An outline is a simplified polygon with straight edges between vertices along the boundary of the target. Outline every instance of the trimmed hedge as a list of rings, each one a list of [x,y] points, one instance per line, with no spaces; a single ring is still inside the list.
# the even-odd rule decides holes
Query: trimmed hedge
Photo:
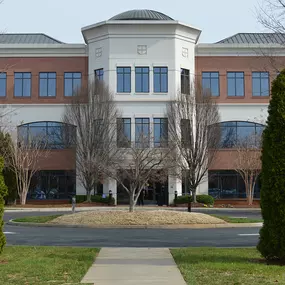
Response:
[[[91,198],[91,202],[106,204],[109,204],[109,197],[104,198],[100,195],[92,195]],[[82,203],[86,201],[87,200],[87,196],[85,195],[76,195],[76,203]],[[114,197],[113,199],[112,197],[111,204],[112,205],[114,205],[115,201]]]
[[[262,163],[261,180],[261,211],[264,222],[260,232],[260,238],[257,248],[263,256],[269,261],[274,260],[285,264],[285,134],[284,130],[285,122],[285,71],[284,69],[272,83],[271,98],[268,110],[267,126],[265,128],[262,137],[262,154],[261,159]]]
[[[214,198],[212,196],[208,195],[197,195],[197,202],[200,203],[209,205],[213,205],[214,203]],[[176,204],[187,204],[188,202],[188,195],[184,195],[186,196],[178,196],[176,202]],[[191,202],[193,202],[193,197],[191,197]]]

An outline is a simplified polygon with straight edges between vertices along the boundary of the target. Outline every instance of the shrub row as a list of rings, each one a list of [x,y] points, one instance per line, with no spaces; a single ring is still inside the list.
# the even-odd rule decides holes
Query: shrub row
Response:
[[[109,204],[109,198],[108,196],[104,198],[100,195],[92,195],[91,197],[91,201],[94,202],[98,203]],[[76,195],[76,203],[82,203],[86,201],[87,200],[87,196],[85,195]],[[115,198],[112,198],[111,203],[111,205],[114,205],[115,200],[113,199]]]
[[[213,205],[214,203],[214,198],[212,196],[208,195],[197,195],[197,202],[200,203],[209,205]],[[176,204],[187,204],[188,202],[188,197],[187,195],[185,196],[178,196],[176,202]],[[191,201],[193,202],[193,197],[191,197]]]

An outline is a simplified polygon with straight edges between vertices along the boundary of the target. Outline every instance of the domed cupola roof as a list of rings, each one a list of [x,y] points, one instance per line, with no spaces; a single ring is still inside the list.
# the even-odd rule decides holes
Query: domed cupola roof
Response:
[[[115,20],[153,20],[168,21],[172,21],[174,20],[170,17],[160,12],[155,11],[151,10],[131,10],[119,14],[109,19],[112,21]]]

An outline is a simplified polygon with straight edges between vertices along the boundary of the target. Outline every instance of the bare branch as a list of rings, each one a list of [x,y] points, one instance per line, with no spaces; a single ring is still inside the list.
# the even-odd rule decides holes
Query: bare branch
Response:
[[[108,175],[117,181],[125,190],[128,193],[130,201],[129,208],[130,212],[132,212],[142,192],[150,180],[157,181],[166,181],[169,167],[166,163],[167,159],[166,159],[169,154],[169,147],[161,148],[153,147],[153,138],[148,131],[147,133],[136,134],[136,141],[129,142],[127,148],[121,148],[117,153],[113,160],[111,160],[112,166],[110,166]]]
[[[20,202],[23,206],[26,202],[27,193],[28,193],[32,178],[35,174],[40,168],[40,159],[47,158],[49,154],[49,150],[45,149],[45,145],[43,145],[43,139],[38,137],[33,137],[31,141],[27,141],[19,137],[18,141],[14,141],[10,146],[10,159],[6,161],[8,162],[8,167],[15,173],[17,185],[18,194],[20,198]]]
[[[112,95],[109,91],[107,86],[100,80],[95,82],[89,82],[87,87],[81,87],[74,95],[72,103],[65,108],[65,113],[63,121],[68,124],[71,124],[77,127],[77,135],[74,139],[74,145],[76,145],[76,153],[77,175],[87,194],[87,200],[91,202],[91,193],[98,181],[102,180],[102,175],[106,172],[104,169],[116,151],[116,120],[118,116],[118,112]]]
[[[254,196],[254,189],[258,178],[261,171],[261,159],[260,161],[261,153],[260,147],[261,143],[261,135],[253,133],[239,141],[236,147],[236,151],[235,151],[233,160],[234,162],[234,167],[235,171],[239,173],[243,180],[245,184],[246,194],[247,200],[249,205],[252,205]]]
[[[196,203],[196,190],[198,186],[206,176],[209,166],[213,160],[219,145],[220,140],[219,117],[219,112],[217,106],[210,95],[204,92],[198,83],[195,87],[193,83],[189,94],[178,94],[176,99],[168,104],[167,115],[169,122],[169,130],[170,142],[172,145],[172,159],[177,166],[177,174],[181,177],[181,169],[184,174],[187,174],[187,179],[190,189],[193,193],[194,200]]]

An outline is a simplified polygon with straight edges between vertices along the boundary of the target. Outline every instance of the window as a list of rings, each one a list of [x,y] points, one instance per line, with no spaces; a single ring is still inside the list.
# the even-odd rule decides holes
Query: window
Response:
[[[154,123],[154,147],[166,147],[168,143],[168,119],[166,118],[154,118],[153,125]]]
[[[131,91],[131,68],[129,67],[117,67],[117,92],[120,93],[130,93]]]
[[[102,69],[104,68],[95,70],[95,80],[99,80],[99,81],[103,80],[104,70]]]
[[[202,84],[203,90],[206,94],[210,93],[211,96],[218,96],[220,95],[219,84],[219,72],[203,72],[202,75]]]
[[[75,145],[76,135],[76,127],[72,125],[65,124],[60,122],[36,122],[27,124],[18,127],[18,138],[20,142],[33,146],[33,144],[41,145],[42,148],[51,149],[62,149],[69,148]]]
[[[269,73],[267,72],[252,72],[252,96],[269,96]]]
[[[184,94],[190,94],[190,71],[187,69],[181,69],[181,93]]]
[[[37,172],[32,176],[30,187],[27,198],[30,199],[42,200],[43,199],[67,199],[76,195],[76,171],[56,170],[42,170]]]
[[[244,96],[244,72],[228,72],[227,75],[228,92],[228,96]]]
[[[54,72],[49,72],[43,73],[42,71],[39,75],[39,92],[41,97],[55,97],[56,95],[56,73]]]
[[[6,92],[7,78],[7,74],[5,73],[0,73],[0,97],[6,97]]]
[[[168,68],[166,67],[154,67],[153,71],[154,75],[154,92],[157,93],[167,93],[168,91]]]
[[[259,147],[260,145],[260,139],[259,139],[264,129],[264,126],[260,124],[243,121],[233,121],[231,122],[224,122],[220,123],[221,129],[221,148],[231,148],[235,147],[238,143],[252,136],[255,144],[255,146]]]
[[[14,75],[14,96],[17,97],[30,97],[31,95],[31,73],[29,72],[15,72]]]
[[[117,121],[117,145],[118,147],[127,148],[131,146],[131,119],[129,118],[118,118]]]
[[[208,174],[209,179],[208,180],[208,185],[209,189],[208,191],[209,195],[210,195],[216,199],[224,198],[228,199],[235,198],[246,198],[246,194],[245,185],[243,180],[241,176],[236,171],[232,170],[216,170],[214,171],[209,171]],[[260,179],[257,179],[257,182],[255,186],[254,195],[255,198],[260,198],[260,187],[261,189]]]
[[[64,95],[67,96],[73,96],[75,92],[77,92],[81,87],[81,82],[82,76],[81,72],[65,72],[64,75]]]
[[[138,93],[148,93],[149,91],[149,68],[147,67],[136,67],[135,70],[135,92]]]
[[[150,139],[150,131],[149,118],[136,118],[135,121],[135,138],[136,146],[139,147],[146,148],[144,147],[149,147]]]
[[[182,146],[186,147],[190,147],[191,140],[190,125],[190,120],[188,119],[181,119],[181,140]]]

